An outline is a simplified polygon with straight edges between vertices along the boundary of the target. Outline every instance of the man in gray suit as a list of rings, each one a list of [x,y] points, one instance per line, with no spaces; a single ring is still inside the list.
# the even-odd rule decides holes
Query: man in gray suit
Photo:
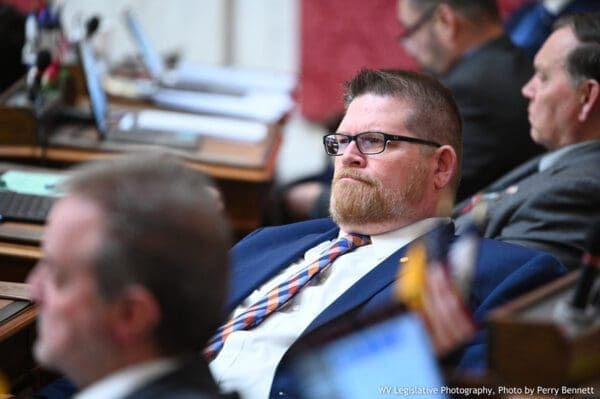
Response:
[[[529,127],[526,101],[520,94],[520,90],[533,73],[530,59],[514,45],[504,32],[496,0],[398,0],[398,19],[405,29],[402,41],[408,52],[412,54],[425,69],[433,73],[452,91],[463,119],[463,149],[462,178],[455,197],[459,201],[479,191],[515,167],[541,153],[543,149],[535,144],[528,135]]]
[[[39,307],[38,334],[34,349],[35,357],[41,365],[66,374],[82,391],[77,398],[129,399],[138,398],[222,398],[206,364],[198,350],[220,323],[227,284],[229,232],[205,178],[198,172],[181,166],[174,160],[162,157],[151,157],[113,161],[76,172],[67,184],[67,194],[52,208],[44,238],[42,258],[28,278],[32,298]]]
[[[533,140],[547,148],[550,152],[521,165],[473,197],[457,205],[454,214],[459,229],[477,211],[484,217],[483,232],[486,237],[546,250],[560,258],[565,265],[572,267],[578,266],[586,233],[593,220],[600,220],[600,13],[573,16],[558,21],[556,28],[535,57],[535,74],[521,91],[529,101],[529,118]],[[507,142],[505,146],[511,147],[513,143]]]

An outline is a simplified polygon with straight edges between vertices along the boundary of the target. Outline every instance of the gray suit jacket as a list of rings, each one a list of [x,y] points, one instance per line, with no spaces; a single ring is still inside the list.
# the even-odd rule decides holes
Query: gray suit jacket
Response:
[[[520,166],[485,189],[485,193],[498,192],[498,198],[489,200],[483,232],[485,237],[544,250],[554,254],[566,265],[572,269],[578,266],[587,233],[593,221],[600,219],[600,140],[594,140],[587,145],[573,150],[557,160],[552,166],[541,172],[537,172],[540,156]],[[465,215],[455,218],[459,233],[467,220]],[[455,208],[455,217],[466,204],[467,199]]]

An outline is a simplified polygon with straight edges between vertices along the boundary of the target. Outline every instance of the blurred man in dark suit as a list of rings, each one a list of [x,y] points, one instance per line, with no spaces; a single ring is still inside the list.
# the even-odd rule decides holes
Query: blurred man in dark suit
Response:
[[[44,238],[42,258],[28,279],[32,297],[39,309],[38,334],[34,349],[35,358],[42,365],[65,374],[82,390],[78,398],[128,399],[139,398],[221,398],[205,360],[198,353],[198,349],[208,338],[221,319],[228,274],[227,250],[229,245],[229,233],[204,176],[169,159],[150,157],[129,160],[125,159],[86,168],[75,173],[67,184],[67,194],[52,208]]]
[[[403,42],[406,48],[419,62],[423,67],[438,76],[452,92],[456,100],[464,123],[463,132],[463,153],[462,180],[457,193],[458,201],[473,194],[521,163],[540,153],[543,149],[535,145],[527,133],[529,129],[526,102],[520,94],[520,89],[533,73],[531,62],[524,53],[513,44],[503,30],[496,0],[398,0],[398,17],[404,28]]]

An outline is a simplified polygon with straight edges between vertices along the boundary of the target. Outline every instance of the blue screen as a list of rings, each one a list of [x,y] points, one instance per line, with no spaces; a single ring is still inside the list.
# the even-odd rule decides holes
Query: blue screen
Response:
[[[90,100],[91,109],[96,123],[97,128],[102,138],[106,135],[107,127],[108,101],[102,86],[102,82],[99,67],[90,42],[82,41],[79,47],[80,62],[82,63],[83,71]]]
[[[442,392],[443,380],[425,328],[417,316],[410,314],[403,314],[370,326],[334,341],[300,359],[296,366],[297,384],[304,399],[330,398],[357,399],[393,396],[428,398],[446,398]]]

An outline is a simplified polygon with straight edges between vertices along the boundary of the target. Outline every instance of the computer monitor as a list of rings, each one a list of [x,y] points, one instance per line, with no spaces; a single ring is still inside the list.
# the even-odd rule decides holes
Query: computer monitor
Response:
[[[138,19],[134,13],[128,10],[125,14],[126,23],[129,31],[133,38],[140,53],[142,60],[148,71],[152,79],[158,82],[161,80],[165,69],[164,64],[159,54],[153,46],[149,38],[146,33],[142,28]]]
[[[82,41],[79,45],[79,54],[94,119],[100,139],[108,139],[112,141],[123,141],[189,149],[196,150],[201,139],[205,136],[210,136],[222,139],[250,142],[258,142],[264,140],[268,132],[268,126],[263,123],[214,115],[202,115],[154,109],[140,109],[116,112],[110,112],[109,102],[103,88],[99,65],[90,42]]]
[[[108,128],[108,119],[109,105],[107,97],[102,86],[101,73],[99,65],[93,52],[94,50],[89,42],[82,40],[78,47],[80,60],[86,85],[88,92],[91,109],[100,139],[105,139]]]
[[[393,396],[436,398],[447,398],[442,377],[426,330],[420,318],[412,313],[403,313],[379,321],[325,343],[298,357],[293,367],[294,382],[303,399],[357,399]]]
[[[205,64],[182,64],[170,70],[167,69],[159,54],[133,11],[129,10],[125,12],[126,26],[135,44],[144,65],[153,81],[161,87],[172,88],[195,92],[226,94],[233,97],[242,97],[248,94],[259,92],[264,93],[274,93],[278,95],[289,94],[293,89],[296,82],[292,74],[220,66]]]

